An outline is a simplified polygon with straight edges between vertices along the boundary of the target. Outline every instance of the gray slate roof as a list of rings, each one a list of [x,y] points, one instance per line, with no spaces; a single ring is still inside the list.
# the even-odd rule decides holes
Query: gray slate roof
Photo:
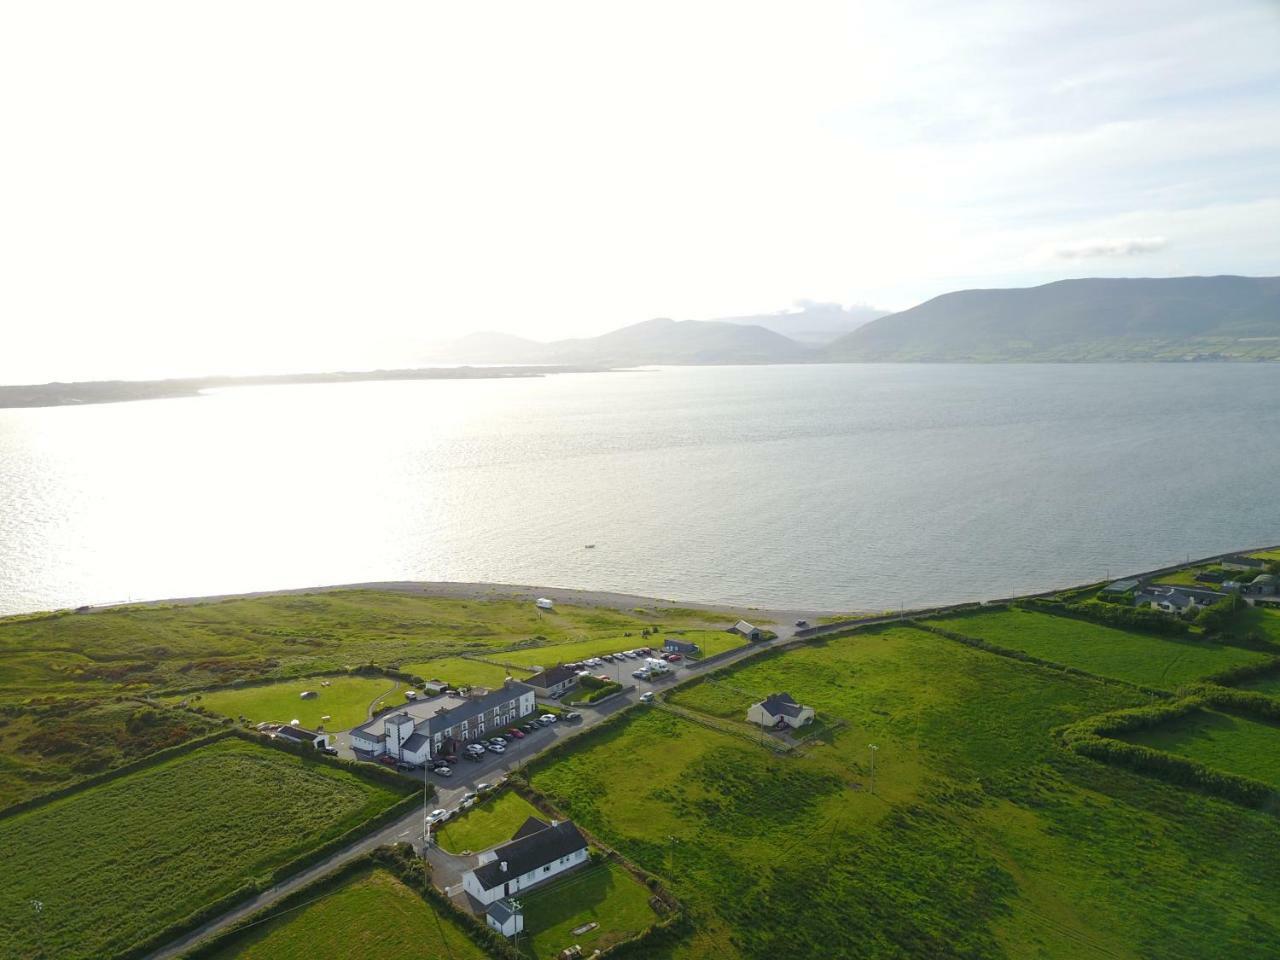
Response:
[[[664,644],[664,648],[670,648],[682,653],[695,653],[700,649],[696,643],[681,640],[677,638],[668,638]]]
[[[765,711],[773,716],[785,715],[791,717],[799,716],[802,708],[787,692],[771,694],[761,704]]]
[[[533,693],[533,688],[524,683],[516,681],[508,681],[504,686],[481,697],[471,699],[456,707],[439,712],[429,717],[417,726],[417,732],[431,735],[440,732],[464,720],[469,720],[513,699],[517,698],[523,693]]]
[[[586,848],[587,844],[581,833],[571,821],[563,821],[511,841],[495,850],[495,859],[475,868],[474,873],[482,888],[488,890],[501,886],[505,882],[540,868],[574,852]],[[505,862],[509,868],[504,872],[500,865]]]
[[[400,748],[405,751],[414,752],[418,751],[421,747],[429,741],[429,737],[421,732],[415,732],[403,741]]]
[[[563,665],[558,665],[531,676],[525,681],[528,685],[544,689],[548,689],[577,676],[575,671]]]
[[[487,915],[500,925],[504,925],[511,917],[515,916],[517,912],[510,901],[506,899],[501,899],[489,905],[487,909]]]

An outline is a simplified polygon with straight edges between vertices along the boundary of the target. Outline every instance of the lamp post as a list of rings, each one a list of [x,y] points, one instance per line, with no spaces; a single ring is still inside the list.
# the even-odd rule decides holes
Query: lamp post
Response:
[[[870,769],[870,793],[874,796],[875,778],[875,762],[876,754],[879,748],[874,744],[869,744],[868,747],[871,752]]]

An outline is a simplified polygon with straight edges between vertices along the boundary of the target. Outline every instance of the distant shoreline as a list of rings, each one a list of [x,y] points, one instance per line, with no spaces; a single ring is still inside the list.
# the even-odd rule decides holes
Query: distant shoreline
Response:
[[[554,374],[610,371],[605,367],[560,365],[552,366],[525,366],[482,367],[466,366],[336,372],[197,377],[193,378],[131,381],[121,380],[47,383],[28,385],[0,385],[0,409],[72,406],[156,399],[199,397],[204,390],[220,388],[283,385],[460,379],[499,379],[540,377]]]

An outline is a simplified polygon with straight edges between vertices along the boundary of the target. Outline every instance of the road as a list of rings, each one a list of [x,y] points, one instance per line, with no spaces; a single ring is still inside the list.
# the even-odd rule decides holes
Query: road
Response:
[[[713,666],[702,668],[680,663],[670,676],[655,682],[639,681],[629,676],[640,661],[628,659],[603,665],[598,672],[608,672],[633,687],[595,707],[578,707],[582,721],[554,723],[526,736],[524,740],[514,740],[505,754],[486,753],[480,762],[472,763],[459,759],[450,778],[442,778],[425,771],[415,774],[434,785],[438,795],[428,803],[432,808],[456,809],[464,794],[482,783],[495,783],[559,743],[583,735],[618,712],[637,706],[643,693],[671,690],[709,670],[729,666],[792,640],[797,628],[780,622],[776,624],[777,639],[743,646],[740,650],[715,661]],[[424,810],[417,810],[275,885],[183,937],[150,954],[148,960],[172,960],[202,941],[275,902],[353,859],[381,845],[407,841],[421,851],[425,825]],[[344,756],[352,756],[344,733],[338,736],[338,748]],[[900,617],[867,617],[867,622],[896,620]],[[819,630],[844,628],[844,623]],[[795,618],[805,618],[800,611]]]

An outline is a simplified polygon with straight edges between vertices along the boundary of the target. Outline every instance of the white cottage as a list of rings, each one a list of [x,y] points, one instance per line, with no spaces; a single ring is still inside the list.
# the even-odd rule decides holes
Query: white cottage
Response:
[[[783,724],[793,728],[801,727],[814,719],[815,713],[812,708],[798,703],[788,693],[783,692],[773,694],[748,708],[747,720],[755,725],[774,727]]]
[[[516,900],[502,899],[490,904],[486,912],[486,922],[491,928],[508,937],[513,937],[522,932],[524,927],[522,907]]]
[[[479,865],[463,875],[463,886],[467,893],[486,906],[557,876],[587,861],[588,853],[586,840],[571,821],[547,822],[531,817],[519,829],[511,841],[481,855]]]

